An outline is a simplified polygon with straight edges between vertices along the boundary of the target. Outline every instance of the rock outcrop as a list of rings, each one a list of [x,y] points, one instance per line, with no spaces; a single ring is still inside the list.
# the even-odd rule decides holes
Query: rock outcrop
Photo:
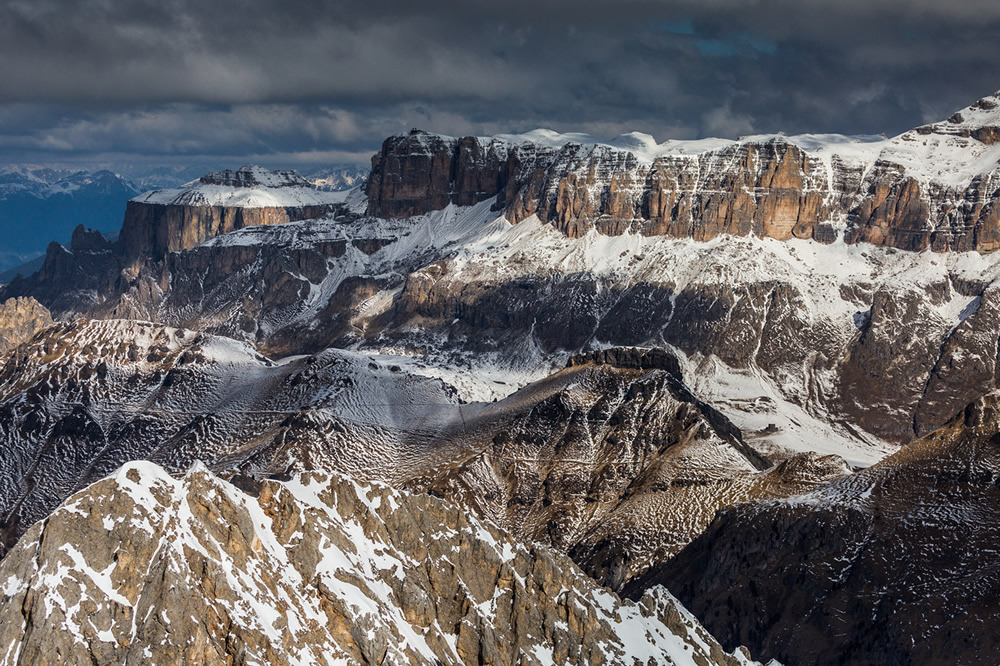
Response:
[[[241,469],[250,474],[291,468],[336,469],[364,478],[390,481],[405,473],[407,442],[423,440],[459,417],[454,390],[437,380],[393,371],[360,354],[332,351],[278,365],[233,340],[136,321],[74,321],[53,326],[9,357],[0,370],[0,535],[0,554],[32,523],[43,518],[71,493],[99,479],[129,460],[148,459],[177,473],[200,459],[218,469]],[[300,429],[308,433],[310,446],[291,452],[279,442],[295,440]],[[439,421],[428,424],[420,417],[428,412]]]
[[[119,242],[119,251],[129,263],[164,259],[169,253],[193,248],[210,239],[226,233],[253,226],[284,224],[300,220],[320,218],[334,210],[333,206],[316,205],[279,207],[203,206],[183,204],[160,204],[131,200],[127,206]]]
[[[38,332],[52,325],[53,321],[50,312],[32,297],[8,299],[0,305],[0,357],[31,339]]]
[[[344,198],[342,194],[316,190],[308,181],[293,171],[269,171],[257,166],[247,165],[235,172],[228,170],[206,174],[194,186],[175,190],[152,191],[129,201],[119,240],[119,251],[130,264],[162,260],[169,253],[191,248],[217,236],[247,227],[288,223],[294,221],[319,218],[336,211]]]
[[[995,94],[958,113],[965,120],[919,128],[889,140],[851,139],[844,137],[752,137],[738,141],[670,142],[658,145],[645,135],[630,135],[606,144],[540,131],[512,138],[443,137],[418,131],[388,139],[374,159],[367,187],[369,216],[406,217],[422,214],[453,204],[462,206],[490,200],[515,224],[532,215],[575,238],[594,228],[604,234],[642,233],[705,241],[723,234],[777,238],[809,238],[828,244],[841,234],[847,243],[864,242],[912,251],[993,251],[1000,248],[1000,176],[992,138],[1000,122]]]
[[[666,561],[703,530],[718,509],[753,498],[789,496],[851,472],[835,455],[811,465],[800,459],[768,472],[771,463],[744,442],[740,432],[720,413],[691,394],[673,369],[635,368],[639,365],[672,365],[669,355],[657,350],[608,349],[591,355],[597,360],[574,359],[570,367],[487,408],[465,409],[464,418],[441,433],[432,464],[406,486],[447,497],[498,523],[522,541],[543,543],[570,554],[591,576],[615,589],[656,563]]]
[[[665,583],[725,644],[745,644],[759,656],[796,664],[977,664],[991,661],[999,648],[998,618],[1000,614],[1000,509],[1000,397],[994,394],[976,401],[941,428],[867,470],[811,492],[782,501],[752,502],[722,511],[703,534],[666,565],[631,583],[625,591],[636,599],[653,584]]]
[[[210,172],[199,178],[199,183],[234,188],[302,188],[309,189],[313,186],[308,180],[292,170],[280,170],[270,171],[255,165],[245,165],[235,172],[228,169],[217,172]]]
[[[649,592],[640,603],[623,602],[588,579],[567,559],[542,547],[518,545],[500,530],[435,497],[405,495],[381,486],[362,486],[342,477],[316,474],[245,484],[248,495],[197,465],[178,481],[150,463],[132,463],[78,494],[27,533],[0,565],[0,650],[9,664],[115,663],[362,664],[646,664],[750,666],[743,650],[727,654],[662,587]]]

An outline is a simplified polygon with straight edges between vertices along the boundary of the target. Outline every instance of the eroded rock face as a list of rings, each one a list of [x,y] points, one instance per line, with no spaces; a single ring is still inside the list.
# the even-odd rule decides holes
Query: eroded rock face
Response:
[[[652,235],[668,235],[706,240],[724,234],[811,238],[817,222],[830,218],[832,209],[824,203],[827,175],[818,161],[808,158],[797,146],[781,141],[743,145],[693,159],[674,157],[647,164],[628,151],[604,146],[586,146],[571,143],[558,149],[528,142],[512,144],[501,139],[483,140],[472,137],[449,139],[420,132],[388,139],[373,160],[372,176],[368,183],[369,215],[402,218],[442,208],[450,203],[467,206],[493,198],[514,223],[534,214],[575,238],[595,225],[603,233],[616,235],[629,231]]]
[[[319,218],[330,212],[333,207],[321,206],[272,207],[235,207],[219,206],[167,205],[130,201],[127,206],[119,243],[119,250],[127,262],[164,259],[169,253],[192,248],[214,237],[247,227],[282,224],[299,220]]]
[[[283,471],[293,465],[274,441],[294,440],[300,428],[309,434],[311,446],[295,459],[300,469],[336,469],[364,478],[390,481],[402,474],[406,441],[425,438],[458,417],[454,391],[438,380],[398,373],[363,356],[334,350],[278,366],[242,343],[193,331],[126,321],[77,321],[55,325],[6,360],[0,371],[0,533],[0,550],[6,549],[34,522],[43,518],[67,496],[131,460],[147,458],[173,471],[183,471],[197,459],[226,470],[239,468],[251,473]],[[441,422],[428,425],[417,417],[428,411]],[[396,406],[409,402],[419,405],[410,409]]]
[[[703,530],[718,509],[756,497],[785,497],[851,472],[836,455],[812,464],[797,457],[768,472],[771,463],[743,441],[741,432],[716,410],[694,397],[681,381],[676,360],[661,350],[610,349],[571,359],[569,368],[523,389],[490,409],[470,410],[463,421],[443,432],[433,467],[407,483],[409,487],[448,497],[505,527],[521,540],[547,544],[569,555],[599,581],[616,588],[657,563],[666,561]]]
[[[504,532],[437,498],[402,494],[382,486],[362,486],[342,477],[314,474],[250,484],[248,495],[197,466],[178,481],[151,463],[132,463],[78,494],[30,531],[0,564],[0,647],[10,664],[111,663],[189,664],[222,662],[244,664],[328,663],[459,664],[565,663],[570,664],[751,664],[742,650],[727,654],[662,587],[648,593],[640,603],[624,602],[591,581],[567,559],[542,547],[517,545]]]
[[[673,560],[629,585],[625,593],[637,598],[648,586],[663,582],[726,644],[744,643],[761,656],[795,664],[916,663],[981,663],[990,661],[1000,645],[997,629],[1000,582],[996,554],[1000,544],[1000,399],[994,394],[976,401],[946,425],[876,465],[844,480],[784,501],[750,502],[721,512],[708,529]]]
[[[661,350],[610,349],[573,359],[570,367],[497,403],[461,404],[452,387],[356,353],[333,351],[276,364],[234,341],[184,330],[124,321],[78,321],[53,327],[0,369],[0,433],[5,441],[0,468],[0,516],[5,548],[70,494],[134,459],[147,459],[178,473],[199,459],[218,472],[256,478],[293,471],[334,470],[358,479],[438,494],[502,526],[523,541],[541,543],[573,556],[594,578],[616,587],[677,552],[703,529],[717,509],[754,497],[783,497],[849,472],[845,464],[798,476],[765,470],[771,465],[719,411],[695,397],[683,383],[676,358]]]
[[[33,298],[12,298],[0,304],[0,356],[28,341],[38,332],[52,325],[53,321],[50,312]]]
[[[939,426],[971,399],[996,386],[998,318],[993,292],[999,255],[898,253],[896,249],[989,249],[996,173],[981,170],[996,147],[973,138],[972,129],[991,126],[989,104],[979,103],[956,123],[873,142],[792,137],[654,145],[639,137],[611,144],[581,144],[544,134],[461,140],[419,133],[387,140],[363,196],[320,219],[286,222],[286,211],[271,221],[260,197],[299,197],[295,215],[314,215],[314,192],[276,174],[215,176],[189,190],[146,194],[133,204],[143,219],[111,249],[94,235],[78,234],[71,249],[52,245],[40,273],[2,288],[0,297],[33,296],[61,320],[75,316],[148,320],[233,337],[276,357],[339,347],[427,355],[456,368],[481,363],[533,369],[535,379],[573,354],[607,346],[675,347],[696,365],[723,362],[726,372],[759,384],[758,395],[778,395],[795,413],[783,426],[815,419],[847,440],[871,447],[908,441]],[[753,407],[739,425],[757,430],[781,418],[777,408],[766,418]],[[744,406],[747,396],[718,395],[711,399]],[[219,188],[240,205],[219,205]]]
[[[620,235],[626,232],[708,240],[722,234],[749,235],[779,239],[809,238],[828,244],[842,231],[846,243],[864,242],[913,251],[924,249],[991,252],[1000,247],[1000,208],[996,205],[1000,171],[971,167],[995,142],[1000,114],[979,102],[965,110],[962,122],[928,126],[859,148],[857,140],[832,137],[827,144],[808,138],[762,137],[701,147],[634,145],[620,139],[608,144],[575,142],[572,138],[541,132],[511,138],[444,137],[417,131],[387,139],[372,161],[372,175],[367,186],[369,216],[406,217],[441,209],[449,204],[469,205],[490,199],[515,224],[532,215],[575,238],[594,228],[606,235]],[[939,170],[939,162],[956,164]]]

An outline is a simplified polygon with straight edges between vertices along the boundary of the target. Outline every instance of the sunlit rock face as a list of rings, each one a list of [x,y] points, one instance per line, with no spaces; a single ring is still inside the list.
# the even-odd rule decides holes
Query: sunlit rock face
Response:
[[[514,663],[751,665],[743,650],[726,653],[662,587],[650,592],[640,603],[624,602],[586,577],[570,560],[543,547],[520,545],[500,530],[437,498],[396,492],[384,486],[361,485],[335,475],[309,474],[282,481],[251,482],[240,490],[197,465],[179,479],[150,463],[132,463],[79,493],[29,532],[0,564],[0,648],[9,664],[109,663],[368,664],[449,664]]]
[[[636,233],[708,240],[722,234],[777,238],[810,238],[827,244],[841,235],[847,243],[864,242],[912,251],[993,251],[1000,247],[1000,209],[996,204],[1000,178],[996,140],[1000,118],[995,95],[959,111],[946,122],[917,128],[892,139],[828,135],[754,136],[738,140],[668,141],[659,145],[648,135],[630,134],[603,144],[583,135],[562,135],[541,130],[516,136],[450,138],[417,131],[389,138],[372,161],[372,173],[367,185],[368,215],[396,218],[423,214],[450,205],[469,205],[490,199],[514,223],[534,215],[574,238],[594,227],[606,234]]]

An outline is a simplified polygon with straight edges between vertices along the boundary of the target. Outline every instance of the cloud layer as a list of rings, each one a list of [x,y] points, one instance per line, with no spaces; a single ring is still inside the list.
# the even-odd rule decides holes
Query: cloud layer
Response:
[[[837,0],[709,0],[673,2],[646,0],[550,2],[454,0],[421,3],[378,0],[364,2],[192,0],[8,0],[0,10],[0,114],[0,162],[123,159],[170,162],[254,158],[269,164],[364,160],[385,135],[417,126],[450,134],[520,131],[542,126],[610,137],[630,129],[651,132],[657,139],[770,132],[897,133],[922,122],[938,119],[1000,86],[994,67],[999,51],[1000,5],[992,0]]]

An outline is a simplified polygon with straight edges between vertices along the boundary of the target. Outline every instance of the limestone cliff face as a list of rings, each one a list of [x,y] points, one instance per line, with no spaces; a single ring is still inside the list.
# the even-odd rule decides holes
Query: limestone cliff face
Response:
[[[248,227],[279,224],[322,217],[336,210],[343,198],[342,194],[316,190],[309,182],[293,171],[269,171],[259,166],[247,165],[234,172],[228,170],[206,174],[191,186],[173,190],[159,190],[145,193],[129,201],[116,250],[128,264],[161,260],[169,253],[193,248],[212,238]]]
[[[339,475],[309,474],[283,481],[238,481],[245,493],[197,465],[178,481],[151,463],[132,463],[80,493],[30,531],[0,564],[0,650],[8,664],[118,663],[195,664],[596,664],[751,665],[743,650],[727,654],[662,587],[651,592],[638,603],[624,602],[583,575],[569,560],[542,547],[517,545],[505,533],[441,499],[400,493],[383,486],[363,486]]]
[[[831,243],[841,232],[848,243],[865,242],[908,250],[992,252],[1000,247],[1000,172],[997,168],[992,129],[1000,120],[994,95],[964,110],[970,119],[927,126],[885,141],[864,141],[842,137],[760,137],[701,145],[631,143],[621,138],[609,144],[579,142],[575,137],[536,132],[517,137],[449,138],[418,132],[389,138],[372,161],[372,176],[368,182],[369,215],[402,218],[443,208],[450,203],[463,206],[491,199],[516,224],[532,214],[574,238],[593,228],[611,236],[628,232],[707,240],[721,234],[750,235],[780,239],[808,238]]]
[[[119,242],[120,251],[129,260],[163,259],[168,253],[193,248],[212,238],[246,227],[282,224],[295,221],[320,218],[332,209],[324,206],[278,207],[263,207],[199,206],[149,203],[130,201],[127,206]]]

